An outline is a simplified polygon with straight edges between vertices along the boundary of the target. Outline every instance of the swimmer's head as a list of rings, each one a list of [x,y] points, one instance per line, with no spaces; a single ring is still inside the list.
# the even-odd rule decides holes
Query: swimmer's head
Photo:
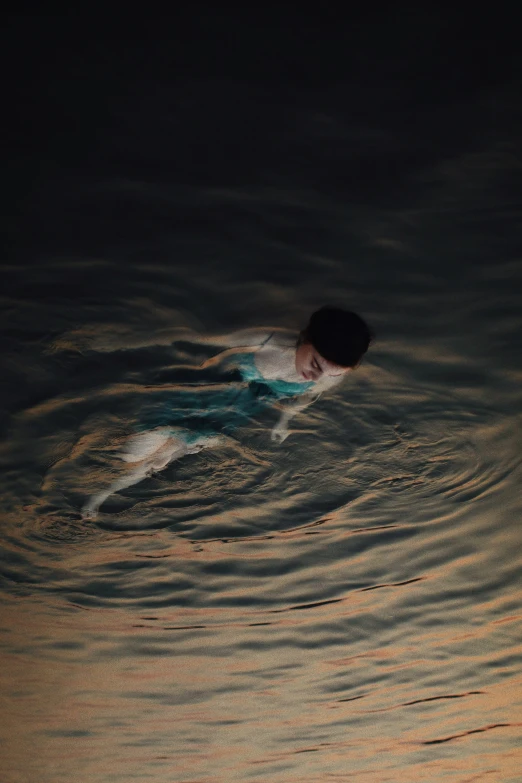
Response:
[[[334,376],[343,374],[348,370],[357,367],[372,341],[372,335],[368,326],[360,316],[353,312],[331,307],[323,307],[312,315],[306,328],[301,332],[296,352],[296,369],[307,380],[316,380],[322,375]]]

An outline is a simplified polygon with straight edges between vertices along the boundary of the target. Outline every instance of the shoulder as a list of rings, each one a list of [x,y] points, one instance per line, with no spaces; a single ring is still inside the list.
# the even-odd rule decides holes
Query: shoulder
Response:
[[[294,348],[297,340],[297,333],[288,329],[264,327],[262,328],[251,328],[238,331],[229,335],[227,344],[231,347],[250,347],[255,350],[264,347],[285,349]]]
[[[255,348],[262,345],[270,338],[271,330],[267,328],[249,328],[236,330],[226,333],[200,335],[199,342],[209,345],[214,345],[226,348],[237,348],[241,347],[248,348]]]
[[[248,348],[256,350],[266,345],[271,347],[284,348],[294,347],[298,336],[296,332],[288,329],[264,327],[251,327],[253,328],[240,329],[224,334],[214,334],[200,335],[197,341],[204,344],[219,346],[225,348]]]
[[[298,333],[292,330],[281,328],[273,328],[267,331],[267,338],[266,343],[275,346],[283,348],[295,347],[298,337]]]
[[[249,345],[253,347],[261,347],[265,346],[285,348],[294,347],[297,339],[297,333],[290,330],[274,327],[265,327],[261,328],[254,328],[242,330],[233,336],[237,340],[236,345]]]

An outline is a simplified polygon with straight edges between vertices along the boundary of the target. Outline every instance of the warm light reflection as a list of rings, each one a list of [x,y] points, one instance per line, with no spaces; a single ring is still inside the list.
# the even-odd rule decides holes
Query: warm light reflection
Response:
[[[341,779],[347,763],[362,781],[385,781],[400,768],[402,779],[414,782],[431,769],[436,780],[451,770],[471,774],[490,768],[498,775],[513,775],[517,767],[516,745],[520,730],[515,704],[522,696],[522,680],[513,677],[470,693],[450,688],[457,666],[479,665],[480,656],[460,655],[454,660],[444,656],[444,648],[455,640],[455,628],[386,647],[374,646],[370,635],[361,641],[361,652],[342,656],[344,644],[353,645],[348,637],[312,648],[295,644],[304,631],[303,640],[316,637],[315,625],[339,621],[338,607],[331,605],[301,613],[298,620],[254,628],[239,622],[239,610],[227,625],[218,610],[200,610],[213,634],[201,631],[175,633],[163,630],[165,622],[178,622],[187,610],[163,612],[162,618],[138,628],[134,611],[122,609],[77,610],[68,614],[39,600],[5,601],[2,613],[4,651],[0,673],[5,772],[14,775],[16,769],[38,770],[39,781],[54,783],[63,770],[75,765],[88,781],[104,774],[108,765],[116,763],[121,774],[146,763],[155,781],[183,770],[188,779],[211,780],[216,768],[221,775],[240,776],[249,765],[269,770],[299,757],[299,775],[315,776],[327,763],[331,780]],[[364,606],[370,612],[377,592],[355,594],[360,604],[353,620],[360,619]],[[456,758],[452,767],[444,755],[444,746],[468,747],[465,761]],[[271,651],[262,643],[279,634]],[[295,634],[283,655],[287,633]],[[520,646],[510,648],[511,656],[520,654]],[[476,636],[487,639],[487,626]]]

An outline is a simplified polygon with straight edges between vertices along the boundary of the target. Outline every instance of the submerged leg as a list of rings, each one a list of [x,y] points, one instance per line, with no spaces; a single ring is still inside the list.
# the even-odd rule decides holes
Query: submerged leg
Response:
[[[154,431],[137,435],[130,439],[126,447],[120,456],[126,462],[133,463],[133,467],[124,475],[114,481],[103,491],[93,494],[84,505],[81,513],[84,518],[95,518],[100,507],[109,497],[120,490],[131,486],[165,467],[170,462],[183,456],[190,452],[184,441],[162,428],[162,432]]]
[[[140,462],[144,459],[153,455],[167,443],[173,436],[172,430],[166,427],[162,427],[153,430],[140,433],[133,436],[128,439],[123,450],[119,455],[122,460],[129,463]]]
[[[159,428],[158,430],[142,433],[131,438],[126,445],[120,456],[123,461],[134,464],[132,469],[111,484],[106,489],[91,496],[84,505],[81,513],[84,518],[95,518],[100,507],[112,494],[138,483],[145,478],[164,468],[171,462],[185,455],[195,453],[206,447],[215,446],[223,441],[218,437],[202,437],[191,445],[186,444],[182,438],[176,436],[167,428]]]
[[[108,497],[120,490],[131,486],[139,482],[150,474],[150,470],[147,465],[143,465],[126,474],[126,475],[115,481],[108,487],[104,490],[91,496],[82,508],[81,514],[83,518],[88,518],[92,519],[96,517],[100,507]]]

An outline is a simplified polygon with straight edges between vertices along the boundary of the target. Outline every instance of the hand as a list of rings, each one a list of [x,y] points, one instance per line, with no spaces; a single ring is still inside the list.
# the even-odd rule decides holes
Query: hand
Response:
[[[279,444],[283,442],[287,438],[290,433],[286,424],[278,424],[274,426],[271,432],[271,440]]]

